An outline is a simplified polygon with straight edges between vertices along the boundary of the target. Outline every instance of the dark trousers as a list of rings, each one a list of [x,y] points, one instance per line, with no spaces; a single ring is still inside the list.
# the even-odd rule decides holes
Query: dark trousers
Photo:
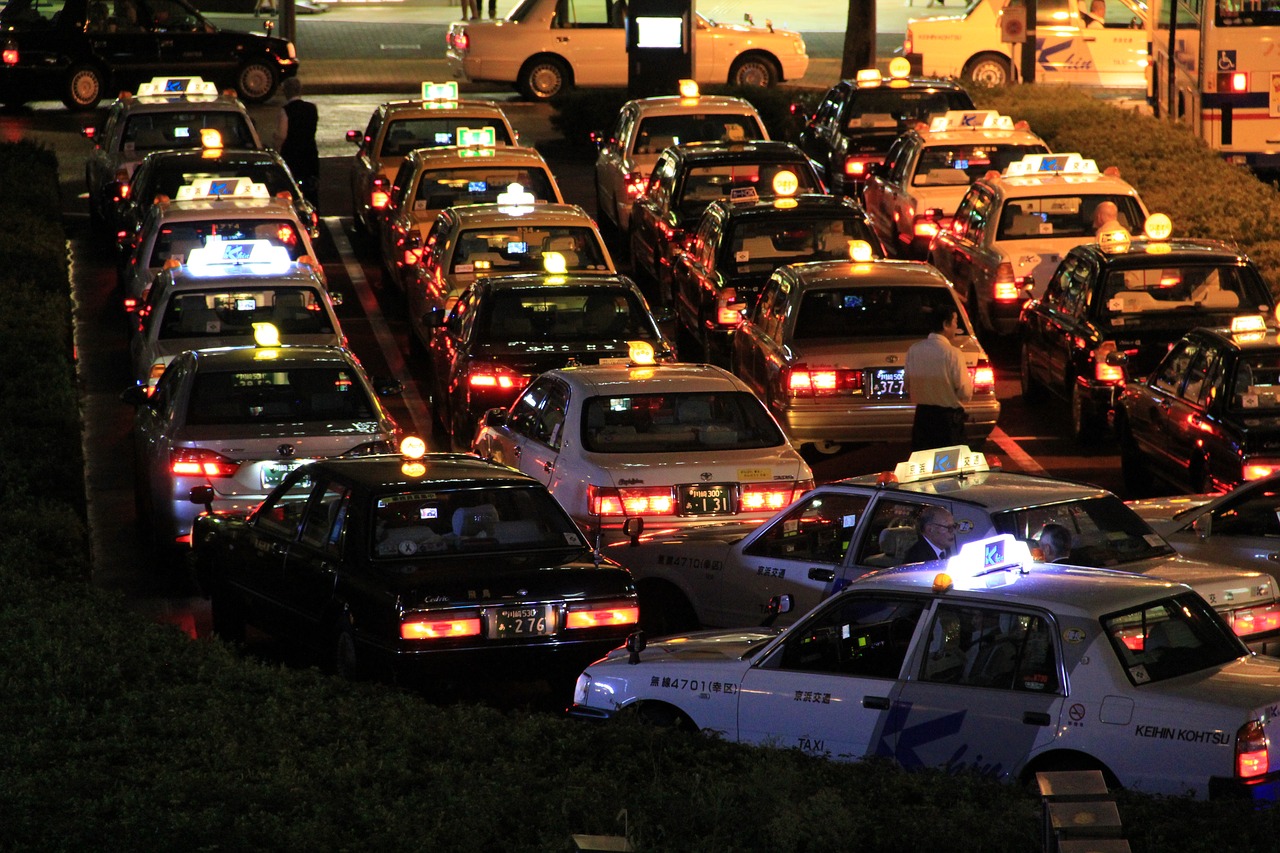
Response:
[[[917,450],[953,446],[965,444],[964,426],[966,417],[964,408],[952,408],[921,404],[917,405],[911,433],[911,450]]]

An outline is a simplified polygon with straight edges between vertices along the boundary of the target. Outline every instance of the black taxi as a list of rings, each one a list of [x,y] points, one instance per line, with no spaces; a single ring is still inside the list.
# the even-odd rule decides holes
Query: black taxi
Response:
[[[1125,486],[1133,494],[1141,494],[1148,489],[1153,476],[1195,493],[1224,490],[1280,471],[1280,336],[1274,319],[1257,314],[1236,316],[1228,326],[1194,329],[1177,342],[1145,381],[1129,383],[1119,397],[1116,416]]]
[[[784,264],[849,259],[849,241],[864,241],[872,247],[872,257],[883,258],[884,252],[861,207],[849,199],[830,195],[806,194],[763,201],[750,192],[731,201],[711,202],[692,232],[687,251],[678,251],[673,265],[674,309],[682,331],[700,346],[705,360],[718,361],[720,357],[727,361],[729,338],[740,322],[744,309],[749,311],[772,272]]]
[[[882,164],[894,140],[916,123],[951,110],[971,110],[975,107],[968,93],[955,81],[909,75],[909,65],[903,57],[890,61],[888,80],[875,68],[860,70],[853,79],[841,80],[826,93],[813,115],[809,117],[799,135],[798,145],[811,160],[833,194],[859,196],[871,166]]]
[[[1072,434],[1082,441],[1099,436],[1110,421],[1116,401],[1127,381],[1145,378],[1185,333],[1199,326],[1229,324],[1235,314],[1273,310],[1274,298],[1254,264],[1237,249],[1215,240],[1169,239],[1173,227],[1166,215],[1150,215],[1142,237],[1134,238],[1122,227],[1103,229],[1095,242],[1073,248],[1054,271],[1042,298],[1025,302],[1019,321],[1021,341],[1020,371],[1023,396],[1032,400],[1045,388],[1070,400]]]
[[[9,0],[0,11],[0,103],[12,106],[32,101],[59,99],[70,109],[93,109],[106,93],[135,88],[157,74],[201,76],[224,88],[234,88],[241,99],[252,104],[266,101],[274,94],[280,81],[297,74],[298,62],[293,42],[257,33],[220,30],[184,0]]]
[[[761,198],[825,192],[825,187],[807,157],[791,143],[776,141],[754,141],[737,143],[694,143],[672,146],[662,152],[652,172],[645,193],[634,203],[630,221],[630,249],[635,273],[643,284],[656,284],[659,299],[664,305],[671,300],[672,266],[677,249],[683,245],[690,231],[710,202],[730,199],[736,194],[751,192]]]
[[[514,470],[469,456],[424,453],[425,443],[412,437],[402,442],[402,453],[322,460],[297,468],[248,515],[204,513],[195,520],[191,555],[196,577],[210,600],[215,633],[232,642],[242,640],[249,624],[315,651],[341,675],[377,675],[409,682],[512,669],[522,677],[564,678],[624,642],[639,620],[636,592],[628,571],[593,554],[585,536],[541,483]],[[208,495],[197,487],[190,498],[198,504]]]

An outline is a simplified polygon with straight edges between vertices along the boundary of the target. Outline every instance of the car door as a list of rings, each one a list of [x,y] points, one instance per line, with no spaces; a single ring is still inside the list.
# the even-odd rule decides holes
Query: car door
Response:
[[[761,661],[746,672],[738,691],[738,741],[796,748],[811,754],[852,760],[881,751],[881,738],[901,684],[899,678],[916,638],[928,601],[927,597],[874,592],[841,595],[791,628],[781,642]]]
[[[1195,492],[1205,487],[1212,488],[1212,477],[1216,476],[1225,482],[1232,482],[1239,476],[1240,464],[1232,441],[1224,438],[1214,426],[1210,408],[1215,399],[1214,389],[1220,384],[1224,361],[1222,349],[1207,341],[1195,341],[1195,350],[1186,368],[1184,381],[1173,398],[1168,412],[1167,451],[1169,461],[1177,467],[1178,476]]]
[[[108,18],[106,28],[90,28],[87,32],[91,52],[112,72],[114,82],[122,86],[132,88],[145,79],[149,79],[159,66],[160,60],[157,40],[150,28],[150,15],[133,0],[122,0],[114,4],[114,15]]]
[[[558,468],[562,448],[567,444],[576,447],[576,442],[570,441],[566,435],[566,419],[569,402],[569,389],[563,381],[555,378],[546,378],[545,392],[536,411],[521,423],[525,439],[520,464],[521,470],[546,484],[552,493],[556,494],[563,483],[571,484],[581,480],[582,472],[569,470],[562,471]],[[566,468],[573,468],[566,457]]]
[[[721,218],[705,213],[695,232],[688,251],[678,251],[672,265],[673,275],[673,292],[676,314],[681,324],[692,335],[700,339],[702,332],[701,325],[705,313],[703,304],[704,298],[714,304],[716,289],[710,275],[720,234]],[[703,353],[703,358],[709,358],[709,354]]]
[[[1280,479],[1273,477],[1248,488],[1239,488],[1225,501],[1217,505],[1209,514],[1207,534],[1202,540],[1199,533],[1191,528],[1191,522],[1174,537],[1181,552],[1204,559],[1280,576]]]
[[[595,167],[598,215],[618,226],[624,217],[618,209],[622,203],[630,204],[625,188],[626,180],[631,168],[628,156],[636,123],[636,107],[625,104],[613,126],[606,133],[606,138],[601,140]]]
[[[200,76],[209,80],[228,81],[233,80],[236,64],[242,58],[221,46],[222,40],[210,32],[205,21],[194,10],[173,0],[142,0],[150,10],[152,31],[156,40],[159,57],[165,68],[177,73]]]
[[[779,345],[786,305],[791,283],[776,271],[765,286],[755,307],[733,335],[733,370],[766,405],[776,417],[780,414],[781,402],[775,400],[765,371],[771,354]]]
[[[558,0],[556,14],[551,25],[555,48],[570,64],[574,82],[577,86],[626,86],[628,74],[624,21],[611,13],[613,4],[608,0]]]
[[[945,501],[917,499],[915,495],[892,496],[881,494],[876,499],[858,530],[854,552],[844,575],[846,583],[872,571],[906,564],[913,561],[910,551],[919,540],[918,519],[924,507],[928,505],[942,506],[952,513],[959,527],[956,532],[956,551],[975,534],[975,527],[985,530],[984,519],[977,518],[977,510],[967,505],[956,505]]]
[[[632,259],[638,273],[643,271],[655,277],[658,273],[658,222],[667,222],[670,217],[669,208],[677,177],[677,166],[675,157],[668,152],[664,152],[656,163],[644,195],[635,203],[630,220],[631,238],[630,242]]]
[[[841,84],[828,91],[812,117],[801,132],[798,145],[811,161],[821,177],[828,186],[833,185],[829,169],[831,158],[832,140],[837,138],[837,124],[847,88]]]
[[[1127,392],[1128,398],[1125,410],[1126,437],[1131,437],[1139,453],[1155,467],[1171,476],[1179,467],[1170,454],[1172,445],[1169,434],[1171,407],[1185,379],[1187,370],[1196,352],[1197,344],[1192,341],[1183,340],[1176,345],[1160,363],[1147,382]]]
[[[538,414],[551,386],[551,379],[542,376],[533,382],[516,400],[509,409],[502,424],[486,428],[486,440],[489,446],[481,451],[496,461],[529,474],[525,460],[526,449],[531,440],[530,436],[536,429]]]
[[[894,215],[909,166],[914,159],[915,146],[909,138],[904,136],[898,139],[891,148],[884,163],[869,179],[864,189],[864,205],[874,228],[888,252],[896,257],[900,249],[898,237],[899,230]]]
[[[351,511],[352,490],[348,485],[332,478],[316,481],[304,510],[297,538],[285,556],[281,596],[289,614],[300,629],[310,631],[325,629],[324,620],[331,615],[334,591],[339,574],[357,568],[366,555],[359,552],[359,542],[348,536],[348,529],[356,522]],[[344,559],[344,551],[349,538],[353,553]]]

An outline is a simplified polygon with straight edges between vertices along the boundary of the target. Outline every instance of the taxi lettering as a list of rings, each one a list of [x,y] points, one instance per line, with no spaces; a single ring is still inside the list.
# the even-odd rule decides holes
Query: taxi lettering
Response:
[[[797,744],[800,749],[807,752],[826,752],[825,740],[817,739],[817,740],[806,737],[800,737]]]
[[[661,677],[651,676],[650,687],[665,689],[670,689],[695,693],[708,694],[737,695],[737,684],[729,682],[709,681],[665,676]]]
[[[1135,730],[1135,735],[1140,737],[1219,745],[1230,745],[1230,737],[1226,732],[1185,729],[1152,725],[1136,725]]]
[[[757,566],[757,575],[767,577],[784,578],[786,574],[785,568],[770,566],[762,566]]]
[[[684,568],[719,570],[723,570],[723,561],[683,556],[672,554],[658,554],[656,562],[660,565]]]
[[[794,693],[794,701],[799,702],[807,702],[823,704],[830,704],[832,695],[828,692],[808,691],[796,690]]]

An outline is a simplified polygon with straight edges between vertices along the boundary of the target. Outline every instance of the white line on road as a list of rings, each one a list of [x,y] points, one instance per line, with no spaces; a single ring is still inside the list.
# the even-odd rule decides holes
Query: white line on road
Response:
[[[400,348],[390,333],[375,296],[364,275],[362,266],[356,258],[340,217],[323,217],[324,224],[329,231],[365,313],[368,318],[379,347],[392,374],[405,380],[403,396],[409,414],[413,421],[413,433],[424,438],[429,436],[430,422],[424,426],[420,419],[420,413],[426,413],[426,406],[418,392],[416,381],[407,378],[409,374]]]
[[[990,434],[990,438],[1012,462],[1016,464],[1021,471],[1048,477],[1048,472],[1017,444],[1015,440],[1010,437],[997,426]]]

